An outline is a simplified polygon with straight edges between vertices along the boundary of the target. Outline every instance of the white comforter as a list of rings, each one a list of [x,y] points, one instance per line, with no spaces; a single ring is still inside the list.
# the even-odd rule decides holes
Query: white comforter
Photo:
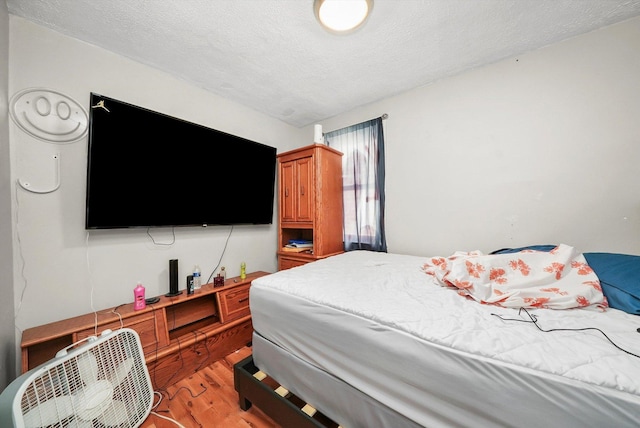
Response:
[[[612,344],[597,330],[542,332],[535,325],[506,319],[529,319],[514,309],[482,304],[459,295],[455,290],[438,286],[421,268],[429,258],[362,251],[355,251],[296,268],[278,272],[254,281],[251,291],[251,307],[256,331],[288,350],[320,368],[333,372],[346,365],[330,359],[362,360],[365,365],[370,361],[371,371],[386,372],[390,363],[377,355],[357,356],[357,345],[349,357],[349,344],[335,337],[335,355],[322,347],[332,343],[312,345],[301,339],[306,328],[312,341],[315,330],[332,331],[320,326],[315,328],[300,317],[299,323],[285,318],[277,321],[279,309],[284,314],[292,309],[276,303],[287,296],[297,302],[308,302],[309,307],[325,307],[340,326],[340,331],[348,331],[349,318],[379,332],[382,341],[393,341],[392,332],[404,348],[412,336],[422,346],[398,353],[413,352],[416,359],[423,352],[418,349],[440,350],[442,355],[471,356],[479,365],[465,367],[471,374],[480,367],[501,367],[545,380],[540,386],[531,382],[532,377],[514,382],[530,384],[532,388],[546,387],[548,381],[577,386],[598,394],[604,393],[630,404],[634,410],[640,409],[640,358],[627,354]],[[530,309],[543,329],[573,329],[598,328],[622,349],[640,356],[640,318],[614,309],[601,310],[594,307],[565,310]],[[411,374],[405,369],[404,373],[388,375],[389,382],[412,383]],[[496,371],[504,382],[510,372]],[[399,395],[404,386],[388,387]],[[360,337],[373,342],[375,333]],[[353,380],[367,376],[364,368]],[[394,343],[382,343],[393,353]],[[472,401],[480,403],[484,397],[468,397]],[[425,409],[416,409],[415,421]],[[349,380],[347,371],[337,376]],[[464,387],[454,393],[464,395]],[[566,396],[558,396],[557,400],[569,400]],[[453,364],[445,370],[457,370]],[[411,411],[403,408],[397,410],[404,413]],[[365,392],[375,397],[374,390]],[[621,411],[629,414],[629,407]],[[361,383],[360,390],[368,387]],[[484,379],[493,375],[485,373]]]

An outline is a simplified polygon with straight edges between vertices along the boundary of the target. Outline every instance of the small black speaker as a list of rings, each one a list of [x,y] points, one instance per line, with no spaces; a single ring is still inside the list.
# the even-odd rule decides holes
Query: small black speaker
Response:
[[[180,295],[182,293],[178,289],[178,259],[171,259],[169,262],[169,281],[170,287],[169,293],[164,296],[170,297]]]

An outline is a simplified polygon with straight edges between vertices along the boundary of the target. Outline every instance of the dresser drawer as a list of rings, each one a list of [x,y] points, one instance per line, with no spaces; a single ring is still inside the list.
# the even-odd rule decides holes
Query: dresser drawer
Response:
[[[249,294],[250,284],[245,284],[243,285],[226,290],[217,293],[220,310],[220,321],[223,323],[246,316],[250,314],[249,303]]]
[[[278,270],[284,270],[303,265],[308,263],[314,260],[304,260],[288,258],[284,256],[280,256],[279,261]]]
[[[161,340],[156,331],[155,317],[153,312],[148,312],[140,315],[124,318],[122,322],[118,321],[104,324],[98,326],[98,336],[106,329],[115,330],[122,328],[129,328],[134,330],[138,333],[145,355],[151,352],[158,346],[164,345],[165,340]],[[96,334],[95,329],[91,328],[75,332],[75,340],[77,341]]]

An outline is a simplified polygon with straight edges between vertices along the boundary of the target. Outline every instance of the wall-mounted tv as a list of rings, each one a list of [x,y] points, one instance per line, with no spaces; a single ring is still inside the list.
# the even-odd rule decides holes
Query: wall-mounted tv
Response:
[[[91,92],[90,99],[85,229],[253,224],[271,224],[273,217],[276,164],[276,148],[246,139]]]

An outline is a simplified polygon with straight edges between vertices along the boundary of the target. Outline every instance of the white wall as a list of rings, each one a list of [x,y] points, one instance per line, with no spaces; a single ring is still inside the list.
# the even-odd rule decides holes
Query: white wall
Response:
[[[18,234],[14,244],[14,283],[18,328],[22,329],[81,314],[133,301],[133,289],[139,279],[146,286],[148,296],[168,293],[168,261],[176,257],[179,261],[180,289],[194,264],[199,264],[206,278],[213,270],[222,254],[230,226],[211,226],[207,228],[175,228],[176,243],[168,246],[154,244],[144,229],[132,230],[84,231],[84,219],[87,143],[86,138],[74,144],[58,145],[35,140],[11,123],[12,178],[30,181],[34,188],[46,188],[53,183],[51,155],[61,153],[61,188],[50,194],[35,194],[19,189],[15,208]],[[220,98],[163,73],[98,48],[41,27],[15,16],[10,16],[10,95],[31,86],[52,89],[71,97],[88,109],[90,91],[99,93],[276,147],[278,152],[306,144],[299,140],[300,130],[247,108]],[[245,261],[249,271],[276,271],[276,227],[275,223],[269,226],[235,226],[222,262],[231,276],[239,275],[240,262]],[[172,240],[170,229],[151,229],[155,241],[166,243]],[[207,160],[197,158],[195,168],[209,168]],[[238,176],[251,174],[238,164]],[[227,209],[244,209],[228,205]]]
[[[7,107],[8,94],[9,30],[9,17],[5,1],[0,3],[0,142],[0,291],[3,297],[0,301],[0,391],[15,377],[15,361],[16,363],[13,294],[12,228],[11,217],[11,192],[9,134],[8,123],[9,119]]]
[[[386,150],[386,227],[389,252],[446,256],[456,250],[481,250],[487,252],[500,248],[533,244],[564,243],[583,251],[604,251],[640,254],[640,180],[637,175],[640,161],[640,18],[631,20],[413,90],[323,122],[324,130],[333,130],[388,113],[389,117],[385,122]]]

